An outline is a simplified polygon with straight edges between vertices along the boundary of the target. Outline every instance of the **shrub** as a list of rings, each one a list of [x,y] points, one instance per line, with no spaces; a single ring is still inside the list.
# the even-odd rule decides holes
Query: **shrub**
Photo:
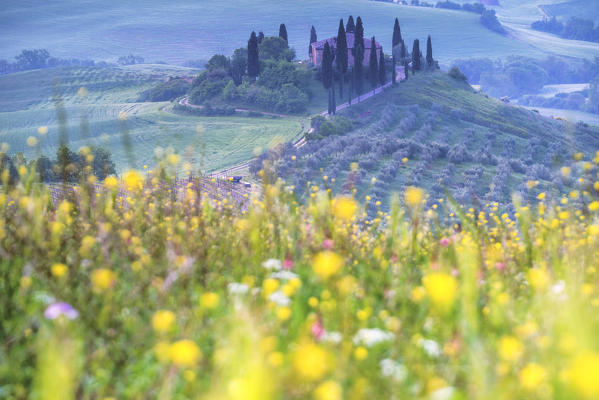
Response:
[[[466,77],[460,70],[457,66],[455,66],[450,69],[449,73],[448,73],[450,77],[457,80],[467,82],[467,78]]]

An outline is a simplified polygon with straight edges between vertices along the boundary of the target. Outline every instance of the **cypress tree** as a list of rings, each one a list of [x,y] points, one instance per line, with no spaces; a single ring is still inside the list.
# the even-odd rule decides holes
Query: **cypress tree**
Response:
[[[332,62],[333,58],[329,43],[327,41],[324,46],[321,69],[322,73],[322,80],[324,88],[327,89],[331,88],[332,84],[333,75]]]
[[[378,74],[379,82],[381,86],[385,85],[386,81],[386,69],[383,51],[381,49],[379,61],[379,69]]]
[[[407,59],[405,60],[404,61],[404,68],[405,80],[409,79],[408,78],[408,72],[409,74],[408,67],[408,63]]]
[[[358,94],[362,94],[363,88],[363,84],[364,74],[363,70],[364,54],[364,41],[363,34],[364,30],[362,21],[360,16],[358,16],[354,33],[355,34],[354,47],[354,61],[355,87]]]
[[[432,67],[433,63],[432,48],[431,36],[429,34],[427,41],[427,47],[426,60],[428,67]]]
[[[401,33],[399,22],[397,17],[395,20],[393,35],[392,43],[392,47],[393,49],[403,41]]]
[[[255,32],[253,30],[250,37],[248,44],[248,58],[247,69],[248,75],[253,81],[259,74],[259,64],[258,43],[258,39]]]
[[[376,43],[374,35],[371,40],[371,44],[369,64],[369,79],[371,84],[374,90],[376,88],[379,80],[378,77],[379,70],[378,65],[378,61]]]
[[[258,35],[258,44],[262,43],[263,40],[265,36],[263,32],[261,30]]]
[[[288,37],[286,28],[285,24],[281,23],[279,29],[279,37],[281,37],[283,39],[288,43]]]
[[[392,57],[393,70],[392,68],[392,80],[393,84],[396,84],[396,60],[394,54]]]
[[[412,67],[414,71],[419,71],[421,68],[421,62],[420,60],[421,56],[419,44],[419,40],[415,39],[413,44],[412,57]]]
[[[355,25],[354,20],[352,15],[350,15],[346,26],[346,32],[352,32],[352,34],[355,30]]]
[[[314,26],[312,26],[311,29],[310,38],[309,55],[311,58],[312,54],[312,43],[318,42],[317,41],[317,36],[316,31]]]
[[[339,23],[338,34],[337,38],[336,59],[336,63],[337,69],[339,73],[340,98],[344,97],[343,96],[343,85],[348,66],[348,51],[347,44],[346,33],[343,22],[342,18]]]
[[[406,58],[407,52],[405,44],[406,43],[402,40],[401,44],[400,57],[402,60]]]

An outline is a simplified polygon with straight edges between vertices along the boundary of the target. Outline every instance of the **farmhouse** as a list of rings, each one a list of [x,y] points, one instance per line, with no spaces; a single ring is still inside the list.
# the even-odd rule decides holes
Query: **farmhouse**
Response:
[[[311,56],[311,61],[316,67],[321,65],[325,43],[328,42],[334,54],[337,47],[337,38],[333,37],[310,44],[312,49]],[[348,32],[346,34],[346,38],[348,50],[348,64],[350,68],[354,65],[353,49],[355,40],[354,33]],[[371,49],[373,47],[371,39],[364,38],[364,53],[363,64],[367,65],[369,61]],[[382,51],[382,46],[376,40],[375,43],[377,54],[377,59],[379,58]]]

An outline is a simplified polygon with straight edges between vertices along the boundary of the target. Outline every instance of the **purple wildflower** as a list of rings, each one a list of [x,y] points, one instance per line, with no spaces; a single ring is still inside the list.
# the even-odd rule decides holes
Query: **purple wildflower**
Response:
[[[47,307],[44,313],[45,318],[52,320],[57,318],[63,315],[68,319],[73,319],[77,318],[79,314],[78,311],[73,308],[70,304],[63,302],[58,302],[52,304]]]

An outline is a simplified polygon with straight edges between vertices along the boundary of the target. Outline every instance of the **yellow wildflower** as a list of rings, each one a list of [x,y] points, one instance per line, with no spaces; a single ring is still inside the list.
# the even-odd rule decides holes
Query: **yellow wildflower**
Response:
[[[358,346],[354,351],[354,357],[358,360],[364,360],[368,355],[368,351],[365,347],[361,346]]]
[[[519,340],[512,336],[506,336],[500,339],[499,344],[498,352],[501,359],[508,361],[516,361],[521,356],[523,351],[523,347]]]
[[[290,318],[291,314],[291,309],[288,307],[281,307],[277,309],[277,316],[279,320],[284,321],[288,320]]]
[[[428,295],[434,305],[439,308],[446,310],[450,308],[454,303],[458,286],[455,278],[449,274],[443,273],[433,273],[424,277],[422,281]]]
[[[166,310],[160,310],[155,312],[152,318],[152,325],[154,329],[158,332],[166,332],[170,330],[176,318],[175,314],[173,312]]]
[[[118,184],[118,181],[116,177],[112,175],[109,176],[104,179],[104,186],[108,189],[112,190],[117,188]]]
[[[142,175],[136,171],[132,170],[126,172],[123,176],[123,181],[125,185],[126,190],[131,191],[137,191],[142,189],[144,180]]]
[[[333,215],[339,219],[347,222],[352,221],[355,217],[358,210],[357,204],[353,198],[347,196],[338,197],[333,200],[331,206]]]
[[[114,283],[116,276],[114,272],[108,269],[104,268],[96,269],[91,273],[91,281],[93,286],[95,290],[100,291],[110,288]]]
[[[416,208],[420,206],[424,198],[424,192],[422,189],[415,187],[408,187],[405,192],[404,196],[406,204],[411,208]]]
[[[219,303],[219,296],[217,293],[211,292],[206,292],[208,293],[203,293],[200,297],[200,303],[201,307],[208,309],[213,309],[217,307]]]
[[[341,385],[335,381],[331,380],[327,380],[319,385],[314,392],[314,396],[316,400],[342,400],[343,396],[343,391]]]
[[[533,268],[528,271],[528,279],[532,287],[536,290],[543,290],[548,286],[549,282],[549,276],[545,269],[538,268]]]
[[[193,341],[189,340],[180,340],[170,345],[169,352],[170,359],[175,365],[182,366],[193,366],[201,357],[201,352],[199,348]]]
[[[336,274],[343,268],[344,262],[341,256],[331,251],[322,251],[315,256],[313,260],[313,269],[314,273],[322,279],[327,279]]]
[[[51,271],[52,275],[59,278],[64,276],[68,272],[68,268],[65,264],[61,263],[56,263],[51,266]]]
[[[298,346],[294,353],[292,365],[295,371],[300,378],[309,381],[315,381],[320,379],[331,369],[331,357],[329,353],[318,345],[307,342]]]
[[[585,352],[575,357],[567,373],[567,377],[570,384],[577,392],[586,398],[592,398],[594,399],[599,397],[599,354],[592,352]]]
[[[520,371],[519,377],[520,383],[524,388],[530,390],[534,390],[538,388],[545,380],[546,376],[546,372],[544,368],[540,365],[535,363],[530,363]]]

